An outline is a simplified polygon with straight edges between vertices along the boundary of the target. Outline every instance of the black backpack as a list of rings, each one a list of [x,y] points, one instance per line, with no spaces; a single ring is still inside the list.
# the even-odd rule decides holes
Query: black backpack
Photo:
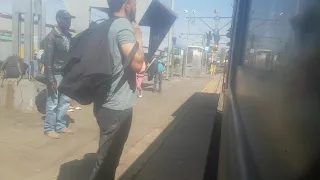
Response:
[[[40,91],[35,98],[35,104],[38,111],[39,112],[42,114],[46,114],[46,103],[47,93],[47,89],[44,89]]]
[[[0,70],[2,75],[2,79],[1,86],[3,86],[4,79],[5,80],[9,78],[17,78],[17,84],[19,84],[19,83],[24,75],[25,75],[28,68],[28,65],[25,63],[23,61],[20,57],[16,55],[11,55],[13,56],[9,56],[2,64]]]
[[[116,18],[111,18],[98,24],[94,23],[86,30],[79,34],[71,40],[71,44],[69,52],[69,57],[64,69],[64,77],[59,86],[59,92],[75,100],[82,105],[87,105],[96,102],[104,101],[110,90],[112,81],[113,81],[114,77],[120,74],[120,72],[113,76],[113,60],[110,51],[108,40],[108,34],[110,27]],[[138,49],[139,45],[137,42],[136,44],[131,52],[130,57],[134,57]],[[123,69],[131,63],[128,60]]]

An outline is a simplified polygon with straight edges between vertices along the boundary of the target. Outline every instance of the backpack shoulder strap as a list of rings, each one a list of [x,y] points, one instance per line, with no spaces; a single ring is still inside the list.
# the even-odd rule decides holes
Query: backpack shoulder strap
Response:
[[[125,60],[124,64],[123,62],[123,66],[122,68],[119,72],[112,76],[115,77],[116,77],[120,75],[124,69],[125,69],[130,65],[136,54],[139,48],[139,44],[137,41],[134,45],[134,46],[129,54],[129,56],[128,57],[124,56]]]
[[[131,62],[134,58],[136,54],[139,49],[139,44],[137,41],[134,45],[134,46],[131,51],[128,57],[125,57],[125,62],[123,68],[124,68],[128,67],[131,63]]]
[[[131,63],[139,48],[139,44],[140,43],[136,42],[129,55],[129,57],[125,57],[125,63],[123,65],[122,69],[117,73],[113,76],[113,80],[115,80]],[[121,87],[125,81],[124,77],[126,76],[122,76],[114,90],[114,92],[117,92]]]

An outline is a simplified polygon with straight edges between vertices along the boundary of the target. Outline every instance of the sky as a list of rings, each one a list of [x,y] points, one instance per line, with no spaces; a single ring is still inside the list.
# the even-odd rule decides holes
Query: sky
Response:
[[[178,18],[174,26],[174,37],[177,37],[177,44],[186,44],[186,35],[182,35],[182,33],[186,34],[187,32],[188,22],[186,18],[187,16],[183,10],[188,10],[189,12],[196,11],[196,14],[193,16],[214,16],[214,10],[216,9],[220,12],[220,16],[225,16],[230,17],[232,14],[232,6],[233,0],[175,0],[174,8],[174,12],[178,14]],[[69,1],[67,0],[47,0],[47,23],[54,24],[55,22],[55,14],[57,10],[61,9],[65,9],[64,1]],[[190,23],[190,33],[204,34],[210,31],[210,28],[198,19],[195,19],[194,23]],[[1,5],[0,8],[0,12],[12,13],[12,0],[0,0]],[[189,37],[190,41],[189,45],[202,41],[200,37],[192,35]],[[102,13],[93,11],[91,15],[93,19],[98,19],[103,15]],[[203,19],[207,24],[213,28],[215,27],[215,23],[213,19]],[[219,27],[221,27],[228,23],[232,19],[221,19],[219,23]],[[159,0],[169,7],[171,7],[171,0]],[[226,33],[226,30],[230,27],[229,25],[220,31],[221,35]],[[229,41],[226,37],[222,37],[220,41],[221,43],[225,43]],[[145,36],[148,34],[144,32]]]

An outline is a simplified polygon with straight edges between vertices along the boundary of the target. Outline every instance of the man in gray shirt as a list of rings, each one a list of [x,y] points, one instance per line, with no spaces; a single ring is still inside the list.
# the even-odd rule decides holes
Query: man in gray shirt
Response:
[[[131,108],[135,102],[136,98],[136,87],[131,87],[132,81],[133,83],[136,79],[131,77],[135,77],[135,72],[130,69],[126,69],[126,70],[120,73],[121,74],[112,82],[110,93],[103,107],[115,110],[125,110]],[[110,28],[108,36],[110,50],[113,60],[114,65],[113,74],[119,73],[122,70],[123,66],[123,59],[121,52],[120,46],[124,44],[131,43],[136,43],[136,38],[135,33],[132,25],[127,18],[117,18],[113,23]]]
[[[113,180],[115,177],[115,173],[126,141],[130,130],[133,112],[133,105],[135,104],[136,96],[136,73],[141,71],[144,61],[144,55],[142,41],[142,34],[138,25],[134,24],[136,8],[136,0],[108,0],[109,8],[110,12],[109,13],[110,18],[116,18],[110,27],[109,34],[108,33],[109,46],[113,61],[113,74],[121,73],[113,80],[108,97],[102,106],[95,106],[94,111],[100,130],[100,135],[99,148],[97,152],[97,160],[92,174],[91,175],[90,180]],[[137,41],[139,48],[133,58],[129,59],[130,54]],[[123,66],[127,60],[132,60],[129,66],[123,70]]]

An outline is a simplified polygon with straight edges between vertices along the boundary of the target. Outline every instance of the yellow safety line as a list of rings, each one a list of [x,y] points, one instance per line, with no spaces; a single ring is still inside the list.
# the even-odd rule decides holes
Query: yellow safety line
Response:
[[[221,78],[221,76],[219,79],[215,78],[210,80],[206,85],[201,92],[206,93],[214,93],[216,92],[220,82]]]
[[[213,81],[213,79],[209,81],[202,90],[201,92],[206,92],[206,91],[208,87]]]

